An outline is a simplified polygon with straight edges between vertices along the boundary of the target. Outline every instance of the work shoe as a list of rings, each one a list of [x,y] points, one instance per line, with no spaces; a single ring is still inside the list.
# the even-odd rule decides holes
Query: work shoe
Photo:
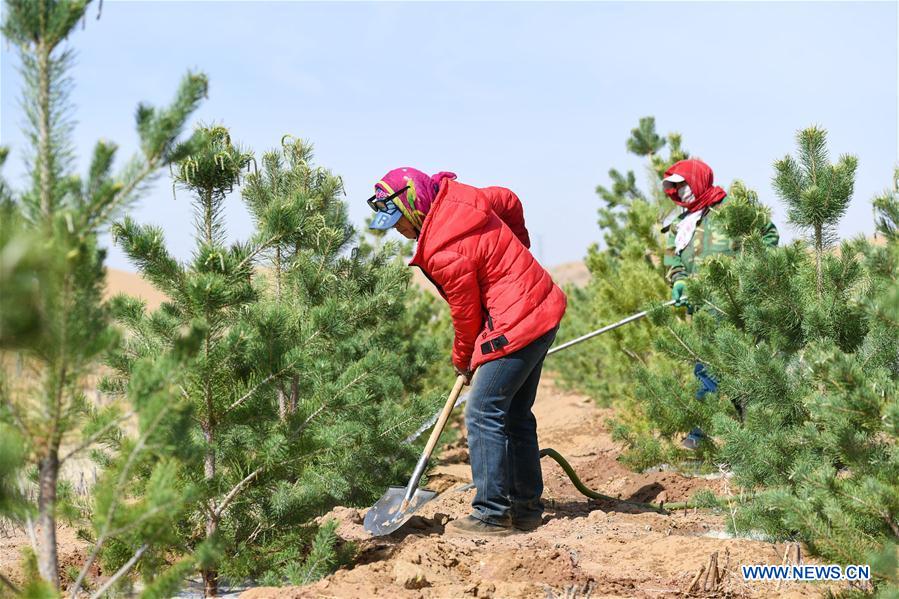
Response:
[[[445,528],[446,533],[457,534],[468,536],[499,537],[514,534],[518,531],[511,526],[506,526],[488,523],[469,515],[463,518],[455,520],[447,524]]]
[[[512,520],[512,526],[519,531],[529,532],[535,530],[543,524],[542,517],[536,518],[522,518],[518,519],[514,518]]]
[[[685,448],[692,451],[697,449],[705,437],[704,432],[696,426],[682,441],[681,445]]]

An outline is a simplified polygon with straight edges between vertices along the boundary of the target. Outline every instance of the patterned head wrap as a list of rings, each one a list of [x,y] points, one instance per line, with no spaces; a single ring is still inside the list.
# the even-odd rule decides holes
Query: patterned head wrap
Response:
[[[456,174],[449,172],[441,172],[431,176],[411,167],[402,167],[389,171],[375,186],[375,194],[379,197],[387,197],[408,186],[406,191],[395,198],[394,202],[401,212],[417,229],[421,229],[423,222],[430,209],[439,189],[440,184],[443,179],[456,179]]]

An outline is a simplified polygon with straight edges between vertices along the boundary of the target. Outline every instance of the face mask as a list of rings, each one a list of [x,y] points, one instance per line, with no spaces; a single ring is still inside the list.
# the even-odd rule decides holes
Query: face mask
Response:
[[[685,184],[677,190],[678,196],[682,202],[690,202],[694,199],[694,195],[689,185]]]

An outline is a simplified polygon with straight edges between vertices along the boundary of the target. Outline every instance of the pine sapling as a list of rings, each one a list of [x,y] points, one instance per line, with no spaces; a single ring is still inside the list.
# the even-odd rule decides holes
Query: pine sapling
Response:
[[[257,236],[275,240],[269,245],[260,262],[268,267],[274,280],[271,298],[277,309],[289,312],[292,299],[299,290],[292,284],[297,279],[290,274],[312,259],[316,262],[318,275],[324,274],[326,267],[334,263],[353,236],[352,228],[348,226],[345,204],[337,199],[343,191],[341,179],[321,167],[313,167],[312,145],[287,134],[282,140],[281,151],[269,151],[262,157],[262,169],[249,175],[242,191],[243,197],[257,225]],[[289,361],[278,373],[276,383],[279,417],[283,420],[297,411],[300,388],[299,374]]]
[[[26,86],[23,103],[27,117],[26,133],[32,147],[28,163],[32,186],[17,196],[4,186],[2,202],[9,233],[1,251],[14,250],[12,272],[2,274],[14,278],[28,271],[32,276],[31,292],[17,286],[26,295],[3,327],[1,350],[15,354],[10,362],[26,365],[31,377],[10,377],[13,383],[3,389],[1,418],[15,424],[24,436],[28,464],[38,468],[36,519],[25,519],[36,539],[38,569],[43,580],[55,589],[59,587],[56,529],[61,495],[60,469],[67,460],[115,436],[116,411],[96,409],[85,397],[88,380],[107,351],[116,345],[117,336],[102,298],[105,251],[98,246],[97,235],[119,211],[137,198],[145,183],[158,169],[185,155],[185,146],[177,142],[185,121],[206,93],[206,77],[194,73],[185,78],[172,105],[161,110],[141,105],[136,118],[141,150],[118,174],[112,171],[117,146],[106,141],[96,144],[86,179],[73,175],[74,154],[71,141],[73,109],[69,101],[73,52],[64,42],[85,13],[87,1],[51,1],[7,0],[2,34],[18,48]]]
[[[197,129],[193,151],[175,164],[175,181],[191,192],[195,218],[196,246],[192,264],[186,269],[166,252],[161,231],[126,219],[113,228],[114,236],[146,277],[171,298],[153,318],[156,322],[147,326],[141,307],[121,315],[122,322],[131,328],[140,355],[170,347],[179,329],[194,325],[203,331],[198,355],[191,362],[181,390],[182,396],[194,408],[202,437],[202,475],[190,478],[205,491],[204,528],[203,539],[208,542],[215,540],[223,513],[239,494],[259,473],[258,467],[236,482],[221,473],[220,436],[233,423],[230,406],[254,400],[252,388],[243,399],[234,399],[235,391],[245,388],[242,380],[251,366],[240,361],[245,334],[240,325],[240,310],[255,297],[251,282],[254,256],[264,250],[264,246],[236,245],[230,248],[225,246],[226,236],[223,217],[224,202],[250,161],[250,154],[232,143],[229,132],[222,126],[208,126]],[[207,596],[217,595],[218,573],[208,564],[202,571]],[[120,370],[122,377],[133,377],[134,373],[126,361]]]
[[[634,171],[609,170],[611,186],[598,185],[596,190],[603,204],[599,210],[599,226],[605,241],[605,248],[595,245],[589,249],[585,261],[592,278],[585,289],[568,289],[570,300],[563,327],[572,338],[645,308],[649,303],[663,298],[669,293],[662,258],[664,251],[664,236],[660,234],[661,223],[674,205],[662,192],[656,180],[658,165],[686,157],[679,135],[673,133],[664,138],[657,133],[654,117],[644,117],[632,131],[627,143],[628,150],[647,159],[645,167],[649,180],[647,189],[641,189]],[[661,358],[652,350],[652,339],[657,333],[647,322],[616,330],[587,346],[572,348],[557,364],[566,383],[580,385],[604,404],[613,401],[628,404],[627,426],[617,426],[619,438],[627,438],[657,454],[662,450],[646,437],[648,430],[634,401],[632,372],[635,365],[648,363]],[[632,431],[630,427],[640,429],[640,438]]]
[[[774,189],[787,205],[790,223],[810,233],[815,254],[816,280],[818,300],[822,298],[824,277],[822,264],[824,254],[833,243],[837,224],[848,208],[853,192],[857,158],[850,155],[842,155],[836,164],[830,164],[826,144],[826,131],[818,127],[811,127],[797,132],[799,151],[798,159],[788,155],[775,163],[776,174],[773,180]]]
[[[875,585],[887,594],[897,580],[894,562],[883,557],[893,552],[899,537],[899,454],[895,451],[899,408],[899,329],[897,281],[899,266],[895,227],[895,194],[884,194],[874,204],[885,246],[860,239],[842,242],[838,253],[826,251],[853,184],[854,159],[844,159],[837,167],[827,164],[822,130],[814,129],[800,135],[800,160],[785,159],[776,163],[779,185],[794,220],[811,230],[809,246],[801,242],[771,249],[761,242],[757,224],[766,218],[746,189],[721,214],[733,234],[742,234],[741,251],[708,260],[690,288],[690,302],[699,307],[690,326],[676,322],[669,312],[655,314],[656,322],[671,334],[658,340],[658,348],[686,366],[699,361],[718,382],[717,391],[698,403],[686,393],[671,393],[670,373],[652,368],[643,369],[639,377],[656,429],[664,433],[683,431],[696,419],[713,439],[704,457],[728,464],[737,482],[752,495],[731,517],[734,530],[761,530],[775,540],[804,540],[812,552],[838,563],[878,563]]]

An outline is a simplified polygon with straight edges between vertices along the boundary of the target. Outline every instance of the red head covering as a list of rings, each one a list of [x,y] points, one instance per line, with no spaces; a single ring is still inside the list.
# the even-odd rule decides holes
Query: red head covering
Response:
[[[686,208],[688,212],[695,212],[700,211],[722,200],[726,195],[725,190],[713,184],[714,177],[712,169],[703,161],[696,159],[681,160],[674,164],[665,171],[665,178],[675,174],[682,176],[693,192],[693,199],[687,202],[681,201],[677,193],[676,188],[672,187],[665,189],[665,193],[677,204]]]

